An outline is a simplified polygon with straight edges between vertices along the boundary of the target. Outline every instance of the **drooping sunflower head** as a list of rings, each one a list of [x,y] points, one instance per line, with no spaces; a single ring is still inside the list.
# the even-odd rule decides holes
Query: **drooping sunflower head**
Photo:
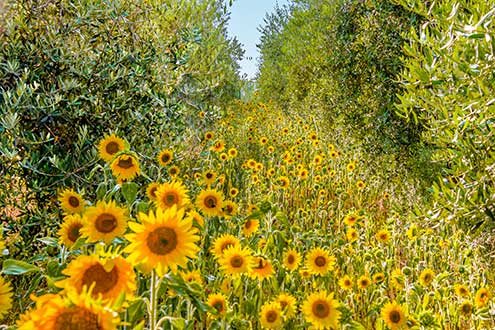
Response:
[[[272,264],[269,260],[262,257],[257,257],[253,258],[253,263],[249,276],[254,279],[258,279],[262,281],[263,280],[269,278],[274,274],[274,270]]]
[[[430,285],[433,281],[435,277],[435,275],[432,269],[428,268],[425,268],[421,273],[419,277],[419,281],[421,285],[425,287]]]
[[[283,293],[282,291],[277,297],[275,301],[279,303],[281,310],[286,318],[292,318],[296,313],[297,307],[296,298],[289,294]]]
[[[114,176],[120,181],[126,181],[131,180],[135,177],[140,174],[140,167],[137,156],[135,153],[128,151],[122,151],[117,153],[111,163],[111,169]]]
[[[0,319],[2,319],[5,314],[11,309],[12,305],[12,288],[9,282],[6,282],[4,278],[0,276]]]
[[[327,294],[326,290],[321,292],[314,293],[307,297],[307,298],[303,304],[302,309],[303,314],[306,320],[311,323],[315,328],[320,329],[330,328],[337,329],[339,328],[339,319],[341,312],[337,308],[339,305],[338,301],[333,298],[333,293]]]
[[[104,241],[107,245],[115,238],[124,234],[127,226],[128,214],[128,210],[119,206],[113,201],[108,202],[102,201],[98,201],[96,205],[91,207],[88,207],[83,217],[84,224],[80,231],[81,235],[87,238],[88,242]]]
[[[59,240],[60,244],[64,244],[67,248],[71,248],[81,236],[80,231],[84,224],[83,218],[78,214],[69,214],[64,217],[63,222],[59,231],[58,232]]]
[[[373,282],[376,283],[382,283],[385,279],[385,274],[381,272],[374,274],[372,278],[373,278]]]
[[[112,161],[116,154],[126,149],[126,143],[122,138],[118,137],[114,134],[104,137],[99,143],[98,147],[99,157],[108,162]]]
[[[62,209],[65,213],[69,214],[82,213],[84,210],[86,203],[83,198],[81,194],[78,193],[71,189],[64,189],[60,194],[58,198]]]
[[[228,234],[223,234],[223,235],[214,240],[212,251],[212,252],[216,258],[220,258],[223,254],[226,249],[230,247],[240,247],[240,240],[236,237],[232,235]]]
[[[224,295],[219,293],[217,294],[212,294],[208,295],[207,304],[209,306],[215,309],[220,316],[226,315],[227,307],[226,301],[227,303],[227,297]]]
[[[157,206],[165,210],[174,206],[178,208],[182,208],[189,205],[190,201],[187,188],[183,184],[182,182],[177,181],[174,181],[161,184],[156,193],[157,196],[156,201]]]
[[[255,219],[247,219],[243,225],[242,228],[242,233],[247,237],[249,237],[256,233],[258,229],[260,224],[259,220]]]
[[[173,151],[169,150],[170,149],[161,150],[157,157],[158,162],[160,166],[165,166],[171,163],[173,159]]]
[[[324,275],[329,271],[333,270],[335,264],[336,258],[333,256],[331,256],[328,250],[321,248],[314,248],[309,251],[306,260],[306,266],[313,274],[320,275]]]
[[[196,243],[199,239],[197,231],[192,225],[192,218],[184,218],[184,209],[178,209],[175,205],[170,208],[163,211],[160,207],[154,213],[151,209],[148,214],[140,213],[139,216],[141,223],[130,222],[129,227],[134,233],[125,235],[126,239],[131,243],[126,247],[124,251],[130,254],[127,259],[134,264],[140,264],[144,272],[149,272],[154,269],[159,276],[163,276],[169,269],[176,274],[178,267],[185,267],[189,259],[197,257],[199,249]]]
[[[261,307],[260,316],[260,322],[262,327],[266,329],[278,329],[282,327],[283,323],[282,312],[280,306],[277,302],[273,302],[265,304]]]
[[[207,189],[202,191],[201,191],[197,197],[196,201],[196,205],[203,214],[207,216],[218,216],[222,215],[223,199],[223,194],[217,190],[211,189]]]
[[[400,305],[395,302],[389,302],[382,308],[381,313],[382,318],[386,325],[387,325],[393,330],[407,328],[406,318],[404,310],[401,305]]]
[[[297,251],[294,249],[290,249],[286,251],[284,255],[284,259],[283,263],[285,268],[292,271],[298,268],[299,265],[301,260],[301,254]]]
[[[219,261],[221,268],[226,274],[234,276],[238,276],[242,274],[247,274],[251,271],[253,264],[253,258],[251,254],[251,250],[247,248],[242,248],[239,246],[233,246],[226,249],[223,254],[219,259]]]

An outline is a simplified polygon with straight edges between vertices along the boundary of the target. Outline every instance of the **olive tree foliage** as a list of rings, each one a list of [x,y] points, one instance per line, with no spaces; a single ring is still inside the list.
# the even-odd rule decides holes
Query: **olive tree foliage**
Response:
[[[406,54],[404,70],[401,77],[404,90],[398,103],[398,108],[402,116],[424,128],[421,138],[433,151],[432,162],[440,165],[442,169],[442,178],[434,185],[435,203],[428,217],[447,221],[451,219],[458,221],[470,229],[493,227],[495,223],[495,51],[494,31],[495,5],[494,0],[484,1],[458,1],[446,0],[427,3],[407,0],[395,0],[404,8],[424,17],[424,23],[417,29],[412,29],[409,34],[409,41],[404,48]]]
[[[39,229],[39,223],[52,217],[57,190],[66,187],[94,192],[94,176],[102,174],[101,164],[96,156],[95,145],[104,135],[114,132],[126,139],[135,151],[139,151],[142,162],[152,161],[159,149],[180,140],[186,128],[201,128],[204,123],[197,120],[199,112],[206,112],[210,118],[220,115],[223,105],[238,97],[240,84],[238,60],[244,55],[239,43],[227,35],[228,4],[222,0],[151,0],[147,1],[125,0],[100,1],[86,0],[20,0],[4,2],[0,32],[0,171],[3,189],[0,193],[0,205],[11,203],[7,199],[14,197],[18,199],[16,203],[26,236]]]

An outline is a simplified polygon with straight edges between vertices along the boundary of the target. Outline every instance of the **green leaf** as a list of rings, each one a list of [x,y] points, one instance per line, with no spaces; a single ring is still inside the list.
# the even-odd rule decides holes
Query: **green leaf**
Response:
[[[58,247],[59,245],[57,239],[56,239],[52,237],[44,237],[42,238],[38,238],[38,242],[39,241],[47,245],[47,246],[54,247]]]
[[[12,275],[18,275],[33,272],[37,272],[41,270],[38,267],[25,262],[12,259],[8,259],[3,262],[3,267],[2,272],[3,274]]]
[[[137,193],[139,189],[139,185],[133,182],[127,182],[122,185],[122,194],[126,200],[128,204],[132,204],[135,200],[137,196]]]

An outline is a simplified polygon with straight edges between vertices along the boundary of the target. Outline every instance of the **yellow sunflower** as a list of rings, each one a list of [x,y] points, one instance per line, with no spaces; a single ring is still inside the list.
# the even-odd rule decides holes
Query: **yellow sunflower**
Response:
[[[305,265],[307,269],[311,271],[312,274],[320,275],[324,275],[329,271],[333,270],[336,260],[335,256],[331,256],[327,250],[322,248],[314,248],[309,251],[307,256]]]
[[[228,153],[231,158],[232,158],[236,157],[238,153],[236,149],[234,148],[232,148],[228,150]]]
[[[63,222],[59,231],[58,230],[59,242],[60,244],[64,244],[69,250],[79,238],[81,235],[80,231],[84,224],[83,218],[78,214],[70,214],[63,217]]]
[[[175,178],[179,175],[180,171],[180,168],[179,167],[174,165],[169,168],[168,172],[171,178]]]
[[[401,305],[400,305],[395,302],[389,302],[382,308],[381,313],[382,318],[387,326],[391,327],[391,330],[395,330],[405,328],[407,328],[406,318],[405,313]]]
[[[251,271],[253,262],[253,258],[251,255],[251,251],[247,248],[242,248],[239,246],[232,246],[224,250],[223,255],[219,258],[219,262],[221,266],[222,271],[229,275],[238,276],[245,273],[249,273]]]
[[[157,191],[160,186],[161,186],[160,183],[154,182],[151,183],[147,185],[146,194],[149,199],[156,202],[157,196]]]
[[[193,222],[193,225],[197,226],[201,227],[200,228],[204,226],[204,221],[203,217],[196,211],[192,210],[187,213],[187,217],[191,218]]]
[[[422,286],[428,286],[433,282],[435,275],[432,269],[428,268],[425,268],[421,273],[419,277],[419,281]]]
[[[223,196],[221,192],[211,189],[207,189],[202,191],[201,191],[197,197],[196,201],[196,205],[198,209],[202,211],[204,215],[209,216],[218,216],[222,215],[223,200]]]
[[[12,305],[12,288],[9,282],[6,282],[3,277],[0,276],[0,319],[2,319],[5,314],[11,309]]]
[[[363,289],[363,290],[367,288],[371,285],[372,282],[370,277],[366,275],[361,275],[357,281],[357,284],[359,289]]]
[[[358,238],[358,234],[357,230],[353,228],[349,228],[346,232],[346,238],[349,242],[353,242],[357,240]]]
[[[349,290],[352,289],[353,285],[353,281],[351,277],[349,275],[345,275],[345,276],[339,279],[338,283],[341,288],[345,290]]]
[[[165,149],[167,150],[163,150],[158,154],[157,159],[160,166],[165,166],[171,163],[173,159],[173,153],[171,150]]]
[[[324,292],[314,293],[307,297],[302,307],[302,311],[305,319],[312,324],[314,329],[326,329],[328,328],[339,329],[339,319],[341,312],[337,308],[339,305],[338,301],[334,299],[334,294],[323,291]]]
[[[181,208],[187,206],[190,202],[188,195],[188,191],[186,187],[182,183],[178,181],[173,181],[162,184],[158,189],[156,193],[156,203],[159,208],[165,210],[174,206]]]
[[[291,318],[295,316],[297,308],[296,303],[296,298],[291,295],[282,292],[282,293],[279,294],[275,300],[278,304],[279,303],[280,307],[286,318]]]
[[[282,312],[280,306],[277,302],[273,302],[265,304],[261,307],[260,318],[261,327],[265,329],[278,329],[282,327],[283,323],[282,316]]]
[[[249,219],[243,224],[242,229],[242,233],[247,237],[249,237],[256,233],[260,225],[259,220],[255,219]]]
[[[461,297],[469,297],[470,295],[470,294],[469,290],[467,286],[463,284],[457,284],[454,286],[456,294]]]
[[[230,197],[234,197],[238,195],[239,191],[238,189],[233,187],[234,188],[230,188],[229,193]]]
[[[225,148],[225,143],[222,141],[217,141],[211,148],[211,150],[216,152],[219,153],[223,152]]]
[[[357,214],[353,212],[349,212],[344,218],[344,223],[348,226],[354,226],[361,217]]]
[[[279,178],[278,176],[277,183],[278,187],[284,190],[288,188],[290,184],[290,179],[286,176],[280,176]]]
[[[159,276],[163,276],[170,268],[176,274],[178,266],[183,267],[187,264],[189,258],[197,257],[199,249],[196,243],[200,238],[196,233],[196,229],[192,227],[192,219],[188,218],[184,219],[184,210],[174,206],[166,210],[157,209],[155,214],[151,209],[147,215],[143,213],[139,213],[139,217],[142,223],[129,222],[129,227],[134,233],[125,235],[126,239],[131,243],[125,248],[124,252],[130,253],[128,260],[134,264],[140,264],[142,268],[145,272],[150,272],[153,268]]]
[[[383,282],[385,278],[385,274],[381,272],[374,274],[372,278],[373,278],[373,282],[376,283],[381,283]]]
[[[253,266],[249,274],[250,277],[254,279],[258,279],[261,281],[265,279],[269,278],[274,274],[274,270],[270,260],[266,259],[262,257],[255,257],[253,261]]]
[[[223,212],[223,214],[226,219],[230,219],[232,217],[236,215],[237,211],[237,205],[235,202],[227,200],[228,201],[224,201],[222,210]]]
[[[21,317],[20,321],[18,322],[19,330],[30,330],[34,329],[45,330],[72,329],[97,330],[116,330],[120,322],[119,314],[104,305],[101,300],[95,300],[85,291],[79,294],[71,289],[65,296],[50,294],[36,298],[36,307]]]
[[[214,183],[217,178],[218,174],[213,170],[207,170],[207,171],[203,173],[203,179],[204,183],[208,186],[210,186]]]
[[[301,260],[301,254],[297,251],[293,249],[290,249],[286,251],[284,255],[283,262],[285,268],[292,271],[298,268],[299,265]]]
[[[102,254],[100,255],[81,255],[72,261],[62,273],[70,277],[56,283],[57,286],[66,290],[75,289],[79,294],[86,288],[88,291],[91,287],[92,296],[96,298],[100,297],[106,301],[112,302],[119,297],[123,291],[127,299],[133,297],[136,287],[136,277],[132,265],[126,260],[118,254],[110,254],[108,255]]]
[[[205,133],[204,138],[205,140],[209,140],[213,139],[215,135],[214,132],[210,131],[209,131]]]
[[[227,306],[226,301],[227,303],[227,298],[225,295],[221,294],[209,294],[208,297],[206,304],[211,307],[215,309],[218,313],[221,316],[225,315],[227,310]]]
[[[469,316],[472,314],[473,310],[473,306],[471,302],[467,300],[466,300],[464,301],[463,301],[459,309],[461,314],[465,316]]]
[[[376,235],[376,238],[379,242],[386,243],[388,242],[391,236],[389,231],[385,229],[381,229],[383,230],[378,231]]]
[[[125,150],[125,142],[122,138],[118,137],[113,133],[112,135],[104,137],[100,142],[98,146],[99,157],[103,159],[104,161],[109,162],[114,158],[116,154],[124,150]]]
[[[226,249],[230,247],[240,247],[240,240],[236,237],[232,235],[228,234],[223,234],[223,235],[214,240],[212,251],[212,252],[216,258],[220,258],[223,254]]]
[[[483,287],[479,289],[478,289],[475,296],[475,303],[476,307],[480,308],[485,306],[488,302],[490,299],[490,295],[491,297],[490,290],[487,288],[489,287]]]
[[[62,210],[68,214],[81,213],[84,211],[85,206],[85,202],[82,196],[78,193],[71,189],[66,189],[60,193],[58,199],[61,205]]]
[[[120,181],[124,181],[131,180],[135,177],[140,174],[140,166],[137,157],[133,152],[127,151],[120,151],[111,162],[111,169],[114,176]]]
[[[180,274],[182,278],[185,282],[192,283],[194,282],[202,286],[203,284],[202,276],[200,271],[198,270],[193,270],[189,271],[181,272],[181,274]]]
[[[127,216],[128,212],[125,208],[118,207],[114,201],[107,202],[103,201],[98,201],[96,205],[88,208],[84,214],[83,221],[84,219],[84,225],[80,230],[81,235],[88,238],[87,241],[92,242],[103,241],[108,245],[115,237],[123,235],[126,229],[128,217]]]

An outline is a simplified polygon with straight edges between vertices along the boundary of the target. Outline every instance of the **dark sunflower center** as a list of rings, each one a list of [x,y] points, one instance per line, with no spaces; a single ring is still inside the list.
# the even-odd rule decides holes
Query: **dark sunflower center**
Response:
[[[257,269],[263,269],[264,267],[263,259],[260,258],[258,262],[258,264],[256,268]]]
[[[425,274],[424,277],[424,282],[428,283],[428,281],[429,283],[431,279],[431,275],[429,274]]]
[[[113,231],[118,225],[117,219],[114,215],[107,213],[101,213],[97,218],[95,222],[95,226],[97,230],[98,231],[102,233],[109,233]]]
[[[351,286],[351,281],[349,280],[345,280],[344,285],[347,286]]]
[[[147,240],[147,245],[151,252],[160,255],[164,255],[168,254],[176,249],[178,243],[177,239],[177,235],[174,229],[166,227],[161,227],[156,229],[148,235]]]
[[[157,188],[158,187],[154,187],[150,189],[150,195],[154,197],[154,198],[158,197],[156,196]]]
[[[223,252],[224,250],[230,247],[234,246],[234,244],[230,242],[226,242],[228,243],[224,243],[221,247],[221,249],[220,249],[223,254]]]
[[[118,143],[112,141],[106,145],[105,149],[108,154],[113,155],[119,151],[119,147]]]
[[[272,323],[274,323],[278,318],[278,313],[275,311],[268,311],[266,315],[266,318],[267,322]]]
[[[205,198],[205,203],[206,207],[211,208],[216,208],[218,202],[216,198],[213,196],[209,196]]]
[[[230,265],[235,268],[241,268],[244,263],[244,259],[240,256],[234,256],[231,260]]]
[[[213,303],[213,307],[219,312],[223,311],[223,303],[221,301],[217,301]]]
[[[93,291],[94,294],[102,293],[103,294],[109,291],[114,288],[118,281],[118,269],[114,266],[110,272],[107,272],[102,265],[98,263],[88,268],[84,273],[82,279],[82,285],[86,285],[88,288],[92,285],[95,284]]]
[[[360,281],[362,287],[367,287],[369,284],[368,280],[364,279],[362,281],[361,279],[361,283]]]
[[[285,309],[288,305],[287,301],[282,300],[280,301],[279,302],[279,303],[282,309]]]
[[[161,158],[162,162],[167,163],[170,159],[170,155],[168,154],[163,154]]]
[[[77,307],[78,306],[67,308],[57,316],[54,326],[53,330],[102,330],[103,328],[101,324],[99,324],[98,315],[90,311],[85,308]]]
[[[227,210],[225,211],[229,214],[232,214],[234,210],[232,205],[227,205],[225,209]]]
[[[464,304],[462,307],[462,311],[464,314],[468,314],[471,313],[471,306],[467,304]]]
[[[327,302],[323,300],[318,300],[313,303],[312,308],[313,315],[319,318],[323,318],[327,317],[330,313],[330,309]]]
[[[179,171],[175,168],[171,168],[169,173],[171,174],[169,175],[176,175],[178,172]]]
[[[211,179],[213,176],[213,174],[211,173],[207,173],[206,176],[207,179]]]
[[[171,206],[178,203],[178,199],[179,199],[177,194],[173,192],[170,192],[166,194],[164,200],[163,200],[164,202],[167,206]]]
[[[287,261],[289,264],[293,264],[295,262],[295,258],[294,255],[289,255],[287,259]]]
[[[399,311],[395,311],[395,310],[390,312],[390,320],[391,322],[396,324],[400,322],[401,320],[401,315]]]
[[[70,196],[68,199],[68,201],[69,205],[75,208],[76,208],[80,206],[80,202],[78,198],[74,196]]]
[[[251,220],[247,220],[244,227],[247,229],[249,229],[250,228],[252,224]]]
[[[80,229],[82,228],[82,224],[76,223],[78,224],[74,224],[69,228],[68,233],[68,237],[71,242],[76,242],[77,240],[80,236]]]
[[[322,256],[318,256],[315,260],[315,264],[319,267],[321,267],[325,266],[326,262],[326,258]]]
[[[126,158],[128,159],[119,159],[118,164],[119,167],[124,169],[128,169],[133,167],[133,161],[131,157]]]
[[[483,299],[485,299],[487,296],[487,294],[483,292],[483,293],[480,294],[480,298]]]

